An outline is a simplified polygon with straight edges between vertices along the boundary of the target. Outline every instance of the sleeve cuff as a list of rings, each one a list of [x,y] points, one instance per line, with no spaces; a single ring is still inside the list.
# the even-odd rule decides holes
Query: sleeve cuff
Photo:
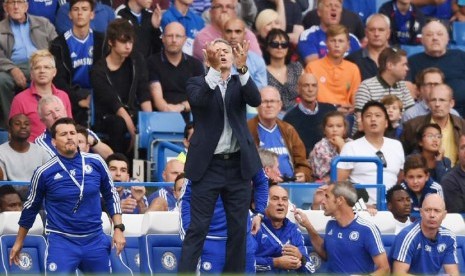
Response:
[[[205,80],[210,88],[210,89],[214,90],[218,84],[221,79],[221,72],[211,67],[210,67],[205,77]]]
[[[240,75],[239,73],[239,77],[241,84],[241,86],[245,86],[247,83],[250,77],[250,73],[247,71],[244,75]]]

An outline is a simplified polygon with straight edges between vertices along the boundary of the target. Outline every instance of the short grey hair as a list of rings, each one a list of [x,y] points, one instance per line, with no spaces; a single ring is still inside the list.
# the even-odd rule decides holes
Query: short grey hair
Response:
[[[263,148],[259,148],[258,151],[263,168],[264,167],[270,167],[274,166],[277,161],[275,160],[278,158],[278,154],[277,154],[274,152]]]
[[[350,207],[353,207],[358,200],[358,198],[356,190],[353,184],[349,181],[337,181],[339,182],[334,182],[329,185],[334,185],[334,190],[333,188],[332,192],[335,196],[336,197],[342,196]]]
[[[222,43],[228,46],[232,52],[232,47],[230,43],[226,40],[222,38],[218,38],[212,41],[212,45],[219,44],[217,43]]]
[[[41,109],[44,105],[54,102],[58,103],[63,109],[65,108],[63,102],[60,98],[55,95],[48,95],[41,98],[38,103],[38,112],[39,118],[43,119],[43,115]]]
[[[390,30],[390,24],[391,26],[390,19],[385,15],[380,13],[376,13],[371,15],[367,18],[365,26],[368,26],[373,19],[376,18],[382,18],[384,20]]]

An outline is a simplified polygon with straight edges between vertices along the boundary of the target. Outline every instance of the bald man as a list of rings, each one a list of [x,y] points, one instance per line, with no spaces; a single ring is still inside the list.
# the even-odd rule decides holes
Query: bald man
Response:
[[[178,198],[176,197],[174,192],[173,187],[165,187],[151,194],[148,198],[149,206],[148,211],[173,211],[177,210],[177,202]],[[163,182],[174,182],[179,175],[184,172],[184,163],[176,159],[172,159],[168,161],[162,174]]]
[[[416,75],[426,68],[431,67],[437,67],[445,74],[445,83],[452,87],[454,94],[453,94],[455,101],[455,109],[459,112],[461,116],[465,116],[465,94],[463,91],[463,87],[465,87],[465,63],[463,62],[465,59],[465,52],[457,49],[446,49],[449,41],[449,35],[448,31],[444,25],[438,21],[430,21],[422,30],[422,36],[421,41],[424,47],[424,52],[414,55],[409,58],[410,80],[413,81]]]
[[[167,112],[180,112],[188,123],[190,116],[190,106],[187,100],[187,96],[185,88],[187,80],[191,77],[203,75],[204,71],[202,63],[196,59],[183,53],[182,49],[187,37],[183,25],[177,22],[173,22],[166,25],[162,37],[163,51],[151,56],[148,61],[150,91],[152,98],[152,103],[156,110]]]
[[[447,214],[444,201],[438,194],[430,194],[424,200],[420,210],[421,220],[403,229],[397,236],[395,240],[394,245],[391,249],[390,259],[393,263],[393,274],[397,275],[416,274],[438,274],[443,267],[446,275],[459,275],[458,262],[456,248],[456,238],[454,233],[440,225]]]
[[[261,98],[261,105],[257,108],[258,112],[258,116],[248,121],[248,127],[258,147],[270,150],[278,154],[279,167],[281,171],[284,181],[299,182],[309,182],[311,179],[311,169],[307,160],[307,155],[305,150],[305,146],[295,128],[290,124],[279,119],[278,116],[282,107],[282,103],[279,91],[275,87],[267,86],[260,90]]]
[[[315,76],[311,73],[303,73],[299,78],[297,87],[301,102],[296,106],[287,112],[283,119],[286,122],[292,125],[297,131],[305,146],[307,154],[311,152],[315,144],[323,138],[323,134],[321,126],[324,117],[328,112],[337,110],[332,104],[322,103],[317,101],[318,89],[318,82]]]

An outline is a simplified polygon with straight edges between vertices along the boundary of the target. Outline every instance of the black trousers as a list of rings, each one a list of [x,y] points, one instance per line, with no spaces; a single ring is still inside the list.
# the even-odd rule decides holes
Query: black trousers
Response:
[[[248,211],[251,198],[251,180],[242,179],[240,168],[240,156],[238,154],[233,157],[226,160],[214,157],[209,166],[205,175],[200,181],[192,183],[191,211],[191,221],[183,242],[181,258],[178,270],[179,273],[194,273],[201,255],[204,242],[208,232],[216,201],[220,194],[223,201],[227,220],[227,231],[228,235],[226,247],[226,258],[223,272],[232,273],[244,273],[246,260],[246,238]]]

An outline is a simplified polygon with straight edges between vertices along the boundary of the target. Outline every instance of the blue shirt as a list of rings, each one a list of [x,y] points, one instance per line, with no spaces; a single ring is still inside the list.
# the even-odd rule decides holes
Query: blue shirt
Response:
[[[328,51],[326,44],[326,33],[318,26],[312,26],[301,33],[297,47],[298,52],[300,56],[303,60],[310,55],[317,54],[319,59],[326,56]],[[356,36],[350,33],[350,46],[349,50],[345,54],[345,56],[361,48],[360,43]]]
[[[293,177],[294,172],[289,153],[278,126],[276,124],[272,129],[268,129],[258,122],[258,127],[259,147],[275,152],[278,156],[279,168],[283,176]]]
[[[173,211],[176,207],[177,203],[177,199],[174,196],[173,192],[173,188],[167,188],[169,187],[165,188],[162,188],[159,190],[153,193],[149,196],[148,201],[150,203],[152,203],[153,200],[159,197],[165,199],[168,205],[168,211]]]
[[[411,203],[412,212],[419,212],[423,201],[425,197],[429,194],[431,194],[435,193],[439,195],[443,198],[444,198],[442,187],[439,183],[435,182],[431,177],[426,181],[424,188],[422,189],[420,198],[418,198],[416,194],[410,189],[405,181],[401,183],[401,186],[406,190],[409,195],[411,200],[412,205]]]
[[[248,72],[249,72],[252,79],[255,83],[258,89],[260,89],[268,85],[267,73],[266,66],[264,59],[259,55],[253,52],[249,51],[247,55],[247,59],[246,64],[248,68]],[[235,66],[233,66],[233,70],[232,74],[238,74],[237,70]]]
[[[93,32],[90,28],[89,33],[86,38],[82,39],[82,40],[73,35],[72,29],[65,32],[64,37],[68,46],[70,55],[71,63],[71,70],[73,71],[72,82],[74,85],[78,85],[83,88],[90,89],[92,88],[90,81],[90,71],[92,67],[93,61],[93,53],[94,41]]]
[[[341,227],[336,220],[331,220],[327,223],[324,240],[324,247],[327,253],[327,259],[328,269],[330,273],[341,274],[369,274],[375,271],[375,266],[373,260],[374,257],[385,252],[380,232],[376,226],[363,218],[357,216],[350,224],[345,227]]]
[[[165,13],[164,11],[161,22],[161,27],[164,29],[169,23],[174,22],[178,22],[183,25],[186,31],[187,37],[194,39],[197,34],[200,30],[204,28],[205,23],[201,17],[193,12],[189,9],[184,17],[173,4]]]
[[[452,0],[446,0],[443,4],[435,5],[426,5],[420,8],[425,16],[430,17],[434,17],[442,20],[449,21],[452,16]]]
[[[343,8],[351,11],[359,15],[359,16],[363,22],[365,24],[368,17],[373,14],[377,12],[376,7],[376,1],[372,0],[344,0],[343,3]]]
[[[424,236],[421,230],[421,221],[418,221],[402,230],[396,237],[390,253],[390,262],[397,261],[409,264],[410,266],[408,273],[413,274],[420,274],[437,275],[444,264],[459,264],[456,249],[456,237],[453,232],[441,226],[436,236],[436,240],[432,241]]]
[[[265,217],[261,225],[260,229],[255,236],[255,239],[257,243],[256,256],[256,269],[257,273],[263,272],[274,273],[287,273],[290,271],[274,267],[273,262],[273,258],[282,257],[282,249],[285,244],[293,245],[297,247],[302,255],[307,259],[305,266],[303,265],[295,271],[302,273],[311,273],[315,272],[315,266],[312,260],[309,258],[307,250],[304,244],[304,239],[299,228],[287,218],[284,219],[283,226],[278,229],[274,228],[269,218]]]
[[[14,42],[12,54],[11,59],[15,64],[26,63],[28,62],[31,55],[38,49],[34,45],[31,38],[30,33],[30,24],[28,18],[24,23],[18,24],[20,23],[10,20],[10,24],[11,28],[14,38]]]
[[[129,189],[123,189],[123,192],[121,196],[120,197],[121,202],[124,199],[131,197],[131,190]],[[136,206],[131,214],[139,214],[140,212],[140,210],[138,206]],[[144,201],[145,207],[148,207],[148,201],[146,196],[144,195],[142,199]]]
[[[101,217],[102,211],[100,193],[105,201],[106,207],[111,216],[122,213],[118,194],[113,185],[108,168],[102,158],[96,154],[78,153],[72,158],[66,158],[58,154],[36,170],[33,175],[27,200],[25,204],[18,224],[28,230],[32,226],[39,211],[44,203],[46,214],[46,222],[45,231],[59,233],[67,235],[91,235],[102,231],[102,224]],[[79,200],[81,192],[80,185],[82,189],[82,200]]]
[[[28,13],[38,16],[42,16],[48,19],[53,25],[55,22],[55,16],[58,9],[58,0],[28,0],[29,5],[28,9]]]

